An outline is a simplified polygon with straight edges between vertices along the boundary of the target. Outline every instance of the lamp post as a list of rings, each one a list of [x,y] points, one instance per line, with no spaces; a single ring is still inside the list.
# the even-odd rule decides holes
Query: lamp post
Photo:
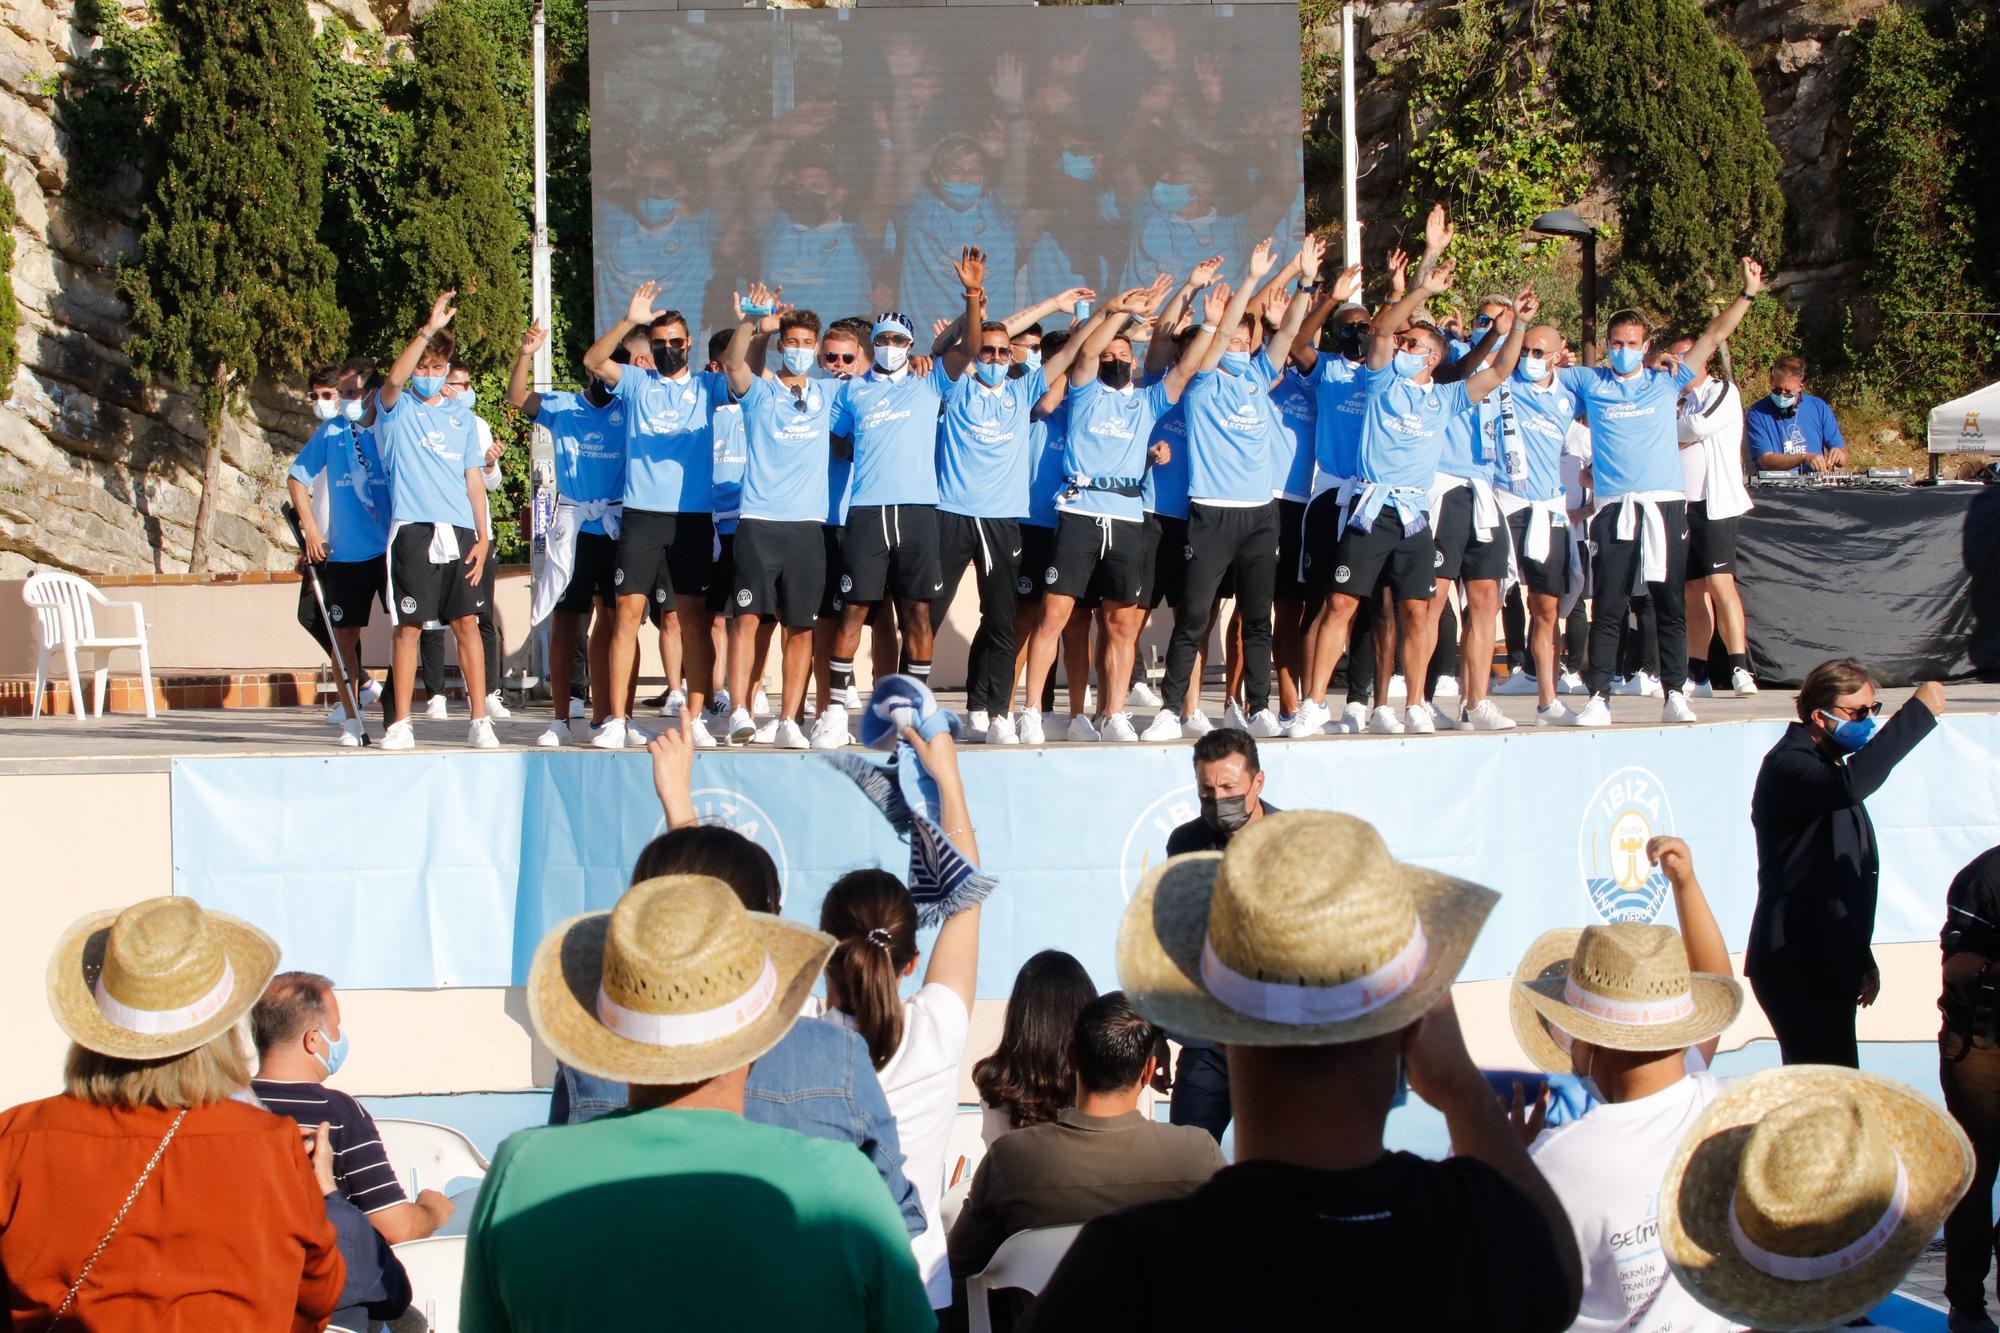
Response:
[[[1595,366],[1596,348],[1597,263],[1596,258],[1597,229],[1570,209],[1559,209],[1540,215],[1530,225],[1529,230],[1537,234],[1576,238],[1582,242],[1582,275],[1580,280],[1581,316],[1581,353],[1584,366]]]
[[[1343,267],[1351,267],[1361,263],[1361,240],[1358,216],[1358,128],[1355,122],[1356,116],[1354,45],[1354,6],[1351,0],[1346,0],[1341,9],[1341,79],[1343,212]]]

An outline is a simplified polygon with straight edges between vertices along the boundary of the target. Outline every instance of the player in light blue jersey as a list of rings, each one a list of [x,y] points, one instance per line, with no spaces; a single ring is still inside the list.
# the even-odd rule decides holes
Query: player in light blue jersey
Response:
[[[409,710],[423,625],[443,620],[454,634],[471,708],[470,744],[478,748],[496,748],[498,743],[485,707],[484,655],[477,628],[478,595],[490,546],[490,531],[485,525],[484,459],[466,454],[475,437],[447,399],[446,382],[455,345],[447,326],[456,312],[451,290],[436,298],[427,320],[398,357],[377,394],[377,443],[390,474],[391,506],[389,593],[397,624],[393,642],[391,719],[383,740],[384,749],[415,748]]]
[[[1692,722],[1695,717],[1685,698],[1687,655],[1685,588],[1687,545],[1686,504],[1677,433],[1678,397],[1717,348],[1737,327],[1764,285],[1763,267],[1754,257],[1741,259],[1741,295],[1713,318],[1674,373],[1647,367],[1651,336],[1643,314],[1620,310],[1607,323],[1607,366],[1570,367],[1557,372],[1563,385],[1580,396],[1592,437],[1592,474],[1596,506],[1589,533],[1593,549],[1590,657],[1585,681],[1592,697],[1574,716],[1576,726],[1601,726],[1610,723],[1608,691],[1635,579],[1643,579],[1654,607],[1659,635],[1665,722]]]

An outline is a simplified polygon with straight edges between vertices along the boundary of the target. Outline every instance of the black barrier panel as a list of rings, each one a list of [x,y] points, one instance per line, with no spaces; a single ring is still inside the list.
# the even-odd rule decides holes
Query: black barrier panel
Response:
[[[754,278],[784,285],[784,300],[832,319],[900,308],[929,343],[932,323],[961,313],[963,295],[948,265],[968,243],[989,251],[988,305],[995,318],[1078,285],[1108,295],[1221,253],[1234,282],[1256,241],[1269,234],[1291,251],[1303,236],[1296,4],[1013,7],[947,5],[813,10],[592,8],[591,29],[593,207],[598,330],[616,322],[640,281],[660,281],[659,307],[683,311],[699,336],[734,323],[731,294]]]
[[[1888,684],[2000,678],[2000,486],[1803,488],[1760,486],[1751,491],[1757,507],[1742,520],[1738,541],[1738,574],[1748,625],[1753,669],[1764,686],[1795,686],[1812,666],[1831,658],[1853,655],[1879,669]]]

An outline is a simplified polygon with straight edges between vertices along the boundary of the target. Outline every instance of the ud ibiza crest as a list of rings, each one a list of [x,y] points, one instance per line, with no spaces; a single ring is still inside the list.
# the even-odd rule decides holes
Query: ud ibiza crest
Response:
[[[1658,917],[1670,889],[1663,873],[1648,862],[1645,849],[1651,837],[1674,832],[1672,812],[1662,781],[1646,768],[1631,766],[1618,769],[1604,780],[1585,807],[1580,825],[1578,847],[1579,869],[1587,896],[1598,918],[1605,922],[1652,922]]]

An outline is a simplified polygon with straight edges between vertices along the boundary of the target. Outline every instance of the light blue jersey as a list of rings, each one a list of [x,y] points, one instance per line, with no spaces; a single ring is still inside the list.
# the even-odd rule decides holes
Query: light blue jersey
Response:
[[[1027,515],[1032,464],[1030,435],[1033,409],[1047,388],[1041,371],[1037,368],[1020,377],[1008,377],[993,389],[981,384],[970,370],[945,391],[936,451],[939,509],[974,518],[1020,518]]]
[[[1354,363],[1338,353],[1319,353],[1311,381],[1314,388],[1317,408],[1315,428],[1315,460],[1319,473],[1329,478],[1346,479],[1360,475],[1360,445],[1367,405],[1366,389],[1371,373],[1365,363]]]
[[[835,398],[830,423],[831,433],[853,438],[853,461],[850,504],[869,506],[937,503],[936,441],[942,396],[952,385],[941,359],[927,376],[920,377],[906,370],[890,377],[876,370],[844,382]]]
[[[616,324],[626,311],[634,291],[645,281],[657,281],[661,286],[654,303],[656,310],[680,310],[693,328],[701,324],[703,299],[713,276],[713,257],[720,229],[714,212],[691,214],[679,211],[661,225],[648,226],[623,207],[604,205],[595,210],[593,250],[597,296],[597,330],[600,335]]]
[[[549,429],[554,447],[558,494],[577,503],[623,500],[626,464],[625,443],[626,405],[615,397],[604,407],[593,406],[582,393],[558,391],[541,394],[536,424]],[[592,519],[580,524],[579,532],[605,534],[603,520]]]
[[[742,410],[735,403],[724,403],[715,408],[712,418],[712,436],[711,507],[717,535],[734,534],[740,513],[740,500],[747,460],[746,426]]]
[[[1275,381],[1269,392],[1277,429],[1272,438],[1273,449],[1271,491],[1277,497],[1303,502],[1310,499],[1316,461],[1317,395],[1313,383],[1288,364],[1280,376],[1266,350],[1261,350],[1253,359],[1253,365],[1268,383]]]
[[[1160,415],[1151,432],[1151,441],[1168,444],[1169,460],[1163,464],[1153,464],[1148,460],[1142,492],[1143,512],[1186,520],[1189,514],[1191,454],[1189,450],[1185,393],[1180,400],[1170,406]]]
[[[1058,501],[1059,511],[1134,521],[1143,519],[1141,496],[1117,493],[1136,485],[1151,472],[1146,463],[1151,442],[1159,436],[1159,421],[1175,404],[1169,403],[1164,382],[1114,392],[1094,378],[1080,386],[1072,385],[1068,393],[1069,415],[1064,462],[1066,486],[1079,486],[1076,496]],[[1078,485],[1086,479],[1100,484],[1086,489]],[[1105,489],[1106,482],[1118,489]]]
[[[871,270],[864,256],[858,224],[837,220],[818,227],[804,226],[781,211],[768,218],[759,230],[760,266],[756,272],[771,286],[783,288],[785,302],[799,309],[818,312],[826,322],[870,307]]]
[[[1496,429],[1498,419],[1494,394],[1452,419],[1447,426],[1437,468],[1438,473],[1468,480],[1479,479],[1492,480],[1498,453],[1488,449],[1486,437],[1489,427]]]
[[[1147,286],[1161,272],[1178,275],[1189,273],[1198,263],[1217,254],[1224,256],[1228,272],[1247,260],[1253,243],[1242,215],[1219,216],[1214,212],[1193,220],[1158,209],[1146,198],[1131,208],[1130,246],[1120,284],[1124,288]]]
[[[1564,442],[1578,410],[1578,398],[1557,378],[1547,389],[1514,378],[1505,385],[1525,459],[1527,475],[1524,481],[1510,484],[1501,452],[1503,443],[1499,437],[1499,412],[1495,412],[1485,451],[1495,459],[1493,483],[1524,499],[1538,501],[1558,499],[1565,495],[1562,460]]]
[[[448,398],[434,407],[423,402],[407,388],[398,394],[392,407],[383,406],[378,398],[377,443],[390,475],[392,523],[428,523],[475,529],[465,472],[483,469],[483,459],[478,457],[477,436],[471,425],[472,412]]]
[[[951,319],[963,314],[966,300],[953,268],[966,246],[976,246],[985,252],[989,289],[1005,294],[1012,291],[1017,262],[1016,219],[1005,203],[988,190],[971,208],[961,211],[946,204],[934,190],[926,188],[898,216],[894,225],[894,249],[900,262],[900,306],[926,338],[936,318]]]
[[[1033,526],[1053,528],[1058,525],[1057,497],[1066,485],[1065,461],[1069,400],[1067,395],[1047,417],[1034,420],[1029,429],[1029,447],[1032,460],[1028,513],[1025,522]]]
[[[715,408],[729,401],[726,377],[714,372],[684,372],[679,379],[667,379],[656,371],[625,366],[613,391],[629,410],[626,435],[627,457],[624,502],[627,507],[662,513],[711,513],[713,456],[712,417]]]
[[[1435,479],[1447,429],[1453,419],[1471,409],[1471,401],[1463,382],[1414,384],[1388,370],[1369,374],[1366,391],[1367,402],[1359,454],[1359,478],[1390,487],[1428,491]]]
[[[742,485],[741,513],[743,517],[782,522],[823,522],[844,520],[844,508],[832,520],[829,516],[830,457],[829,422],[840,382],[810,377],[798,396],[776,378],[756,378],[740,403],[748,441],[747,462]]]
[[[1263,377],[1253,360],[1248,374],[1236,375],[1220,369],[1202,371],[1193,377],[1184,395],[1189,453],[1189,497],[1196,502],[1212,500],[1244,505],[1262,503],[1271,499],[1273,421],[1269,401],[1269,380]]]
[[[1679,456],[1677,420],[1679,392],[1695,378],[1692,367],[1682,366],[1675,374],[1645,368],[1629,378],[1620,378],[1608,367],[1566,367],[1557,371],[1559,382],[1581,398],[1591,432],[1593,490],[1598,505],[1607,505],[1627,494],[1643,492],[1682,493],[1684,482]]]
[[[390,483],[377,448],[375,431],[338,419],[320,424],[308,440],[287,474],[310,488],[322,471],[326,476],[329,506],[328,530],[325,534],[330,562],[358,562],[372,559],[385,551],[391,511]]]

